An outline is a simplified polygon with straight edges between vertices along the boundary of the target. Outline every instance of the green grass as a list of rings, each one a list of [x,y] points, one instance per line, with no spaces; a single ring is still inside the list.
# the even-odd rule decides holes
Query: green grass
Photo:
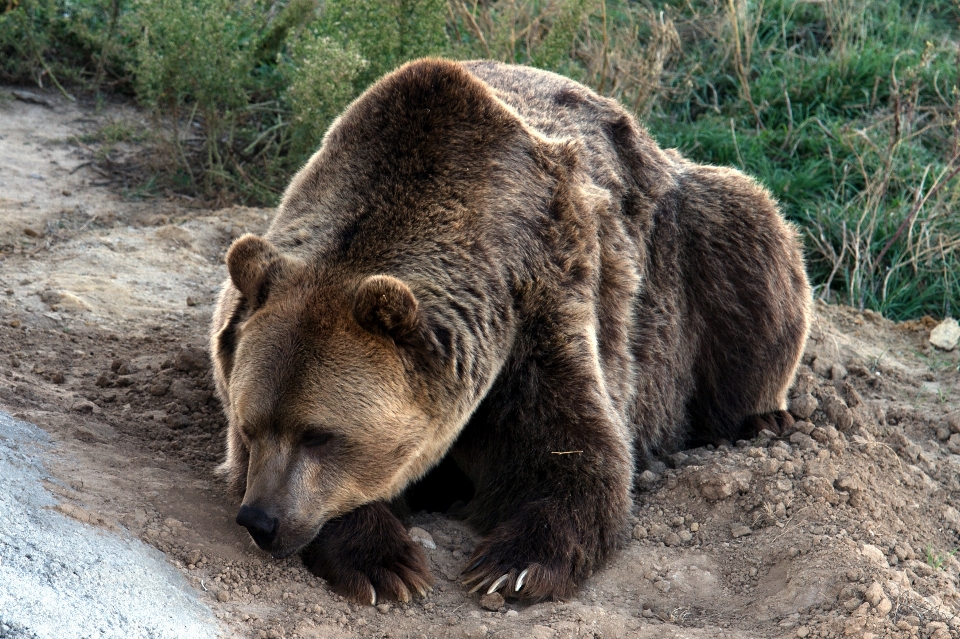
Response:
[[[405,61],[429,54],[463,59],[485,57],[558,71],[619,100],[642,119],[662,146],[676,147],[695,161],[736,166],[757,177],[778,198],[786,216],[801,228],[818,297],[874,310],[892,318],[957,315],[960,304],[960,108],[960,0],[607,0],[388,0],[17,0],[0,7],[0,78],[65,87],[63,92],[119,92],[134,95],[154,112],[163,157],[171,158],[154,183],[195,195],[273,204],[292,174],[317,146],[332,119],[376,78]]]
[[[926,549],[926,563],[934,569],[937,570],[944,570],[947,560],[958,552],[958,548],[945,553],[937,552],[933,550],[932,545],[928,545]]]

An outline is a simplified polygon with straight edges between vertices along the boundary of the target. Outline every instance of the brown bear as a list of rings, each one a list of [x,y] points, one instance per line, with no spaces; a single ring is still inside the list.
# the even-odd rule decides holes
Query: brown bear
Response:
[[[810,293],[796,231],[782,218],[768,192],[737,170],[694,164],[658,146],[620,105],[558,74],[496,63],[426,59],[407,64],[366,90],[332,125],[320,149],[294,178],[266,235],[239,238],[227,253],[228,274],[213,321],[211,347],[218,393],[229,421],[224,472],[242,501],[237,518],[260,547],[278,557],[296,553],[338,593],[369,604],[382,597],[406,600],[433,583],[424,557],[394,513],[398,497],[442,461],[463,471],[474,494],[460,512],[484,537],[465,568],[465,584],[529,600],[567,597],[625,541],[635,475],[654,454],[690,442],[732,441],[765,426],[783,426],[785,399],[807,335]]]

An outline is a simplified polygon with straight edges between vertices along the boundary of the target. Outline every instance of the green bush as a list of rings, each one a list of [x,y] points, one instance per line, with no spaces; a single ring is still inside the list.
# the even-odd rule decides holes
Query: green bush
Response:
[[[60,81],[75,91],[129,90],[153,110],[172,147],[169,186],[263,203],[274,202],[292,174],[320,144],[323,134],[339,112],[377,78],[406,61],[426,55],[492,59],[533,65],[569,76],[621,101],[644,120],[657,140],[697,161],[737,166],[759,178],[780,201],[786,215],[802,228],[817,296],[898,317],[956,314],[960,301],[960,178],[956,173],[960,164],[960,4],[955,0],[581,0],[385,0],[13,0],[0,10],[0,78],[18,81]]]
[[[369,67],[369,62],[351,45],[340,45],[329,37],[307,31],[292,42],[289,69],[290,82],[285,98],[292,112],[291,154],[297,158],[303,158],[317,149],[328,126],[356,95],[360,89],[359,78]]]

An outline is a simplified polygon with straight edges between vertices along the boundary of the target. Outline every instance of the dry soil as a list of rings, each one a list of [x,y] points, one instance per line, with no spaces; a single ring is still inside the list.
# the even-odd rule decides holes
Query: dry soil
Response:
[[[633,537],[621,553],[571,600],[527,606],[469,595],[458,576],[478,537],[460,522],[438,513],[416,513],[408,524],[423,543],[438,583],[431,594],[410,604],[351,605],[332,593],[294,558],[277,562],[257,550],[233,519],[235,507],[211,472],[222,456],[224,422],[213,394],[204,340],[217,288],[225,276],[222,257],[234,237],[266,229],[271,210],[237,207],[211,211],[183,198],[138,199],[120,186],[115,170],[137,151],[131,143],[95,143],[96,132],[117,121],[135,129],[140,115],[130,107],[81,107],[45,93],[39,105],[0,91],[0,408],[45,429],[56,444],[45,463],[55,479],[46,486],[60,500],[59,510],[89,526],[126,530],[160,550],[194,586],[230,634],[243,637],[538,637],[770,637],[960,637],[959,563],[953,554],[960,543],[960,378],[957,352],[938,351],[927,344],[931,320],[895,324],[873,313],[820,304],[790,406],[803,419],[791,435],[676,453],[644,473],[636,501]]]

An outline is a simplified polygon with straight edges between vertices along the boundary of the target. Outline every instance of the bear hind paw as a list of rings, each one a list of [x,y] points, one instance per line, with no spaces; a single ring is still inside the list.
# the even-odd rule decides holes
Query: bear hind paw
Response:
[[[764,430],[768,430],[774,433],[778,437],[786,435],[794,430],[795,421],[792,415],[788,412],[784,410],[777,410],[766,413],[755,415],[748,417],[744,425],[745,434],[751,438],[757,436]]]

